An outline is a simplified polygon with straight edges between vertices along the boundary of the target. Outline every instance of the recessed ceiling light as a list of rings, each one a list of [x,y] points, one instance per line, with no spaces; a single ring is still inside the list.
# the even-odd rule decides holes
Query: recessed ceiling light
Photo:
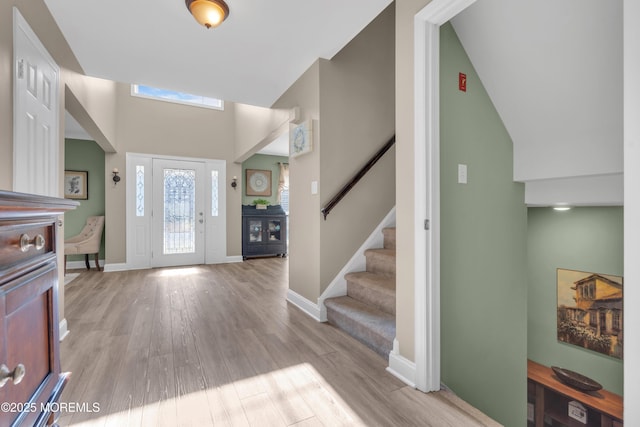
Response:
[[[571,209],[571,207],[569,206],[554,206],[553,209],[557,211],[567,211]]]

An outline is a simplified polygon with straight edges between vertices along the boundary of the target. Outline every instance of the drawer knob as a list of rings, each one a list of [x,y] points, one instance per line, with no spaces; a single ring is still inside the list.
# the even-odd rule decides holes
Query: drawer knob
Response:
[[[22,252],[27,252],[32,245],[37,250],[41,250],[45,245],[45,239],[41,234],[37,234],[32,240],[27,234],[22,234],[20,238],[20,248]]]
[[[8,367],[3,364],[0,367],[0,388],[4,386],[9,380],[12,380],[14,384],[19,384],[25,376],[26,372],[25,366],[23,364],[19,364],[15,367],[13,371],[9,371]]]

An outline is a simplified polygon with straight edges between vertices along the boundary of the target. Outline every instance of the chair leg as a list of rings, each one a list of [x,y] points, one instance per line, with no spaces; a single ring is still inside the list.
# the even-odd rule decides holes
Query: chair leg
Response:
[[[98,271],[102,271],[100,266],[99,263],[99,253],[95,253],[94,258],[97,270]]]
[[[68,274],[67,273],[67,255],[64,255],[64,275]]]
[[[89,270],[90,270],[89,257],[89,255],[87,254],[85,254],[85,261],[86,269]]]

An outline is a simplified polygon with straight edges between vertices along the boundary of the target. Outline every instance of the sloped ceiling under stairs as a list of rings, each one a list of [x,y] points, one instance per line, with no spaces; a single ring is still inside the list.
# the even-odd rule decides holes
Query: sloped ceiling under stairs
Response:
[[[623,171],[623,62],[622,1],[576,0],[526,2],[507,0],[479,0],[451,21],[454,28],[512,138],[514,145],[514,180],[526,183],[526,202],[530,205],[550,205],[564,203],[575,205],[621,205],[623,201],[622,183]]]

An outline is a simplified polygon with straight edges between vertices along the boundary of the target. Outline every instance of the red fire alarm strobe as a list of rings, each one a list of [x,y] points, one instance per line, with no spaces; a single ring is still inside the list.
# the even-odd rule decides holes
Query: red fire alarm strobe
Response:
[[[465,73],[459,73],[459,90],[463,92],[466,92],[467,86],[467,77]]]

